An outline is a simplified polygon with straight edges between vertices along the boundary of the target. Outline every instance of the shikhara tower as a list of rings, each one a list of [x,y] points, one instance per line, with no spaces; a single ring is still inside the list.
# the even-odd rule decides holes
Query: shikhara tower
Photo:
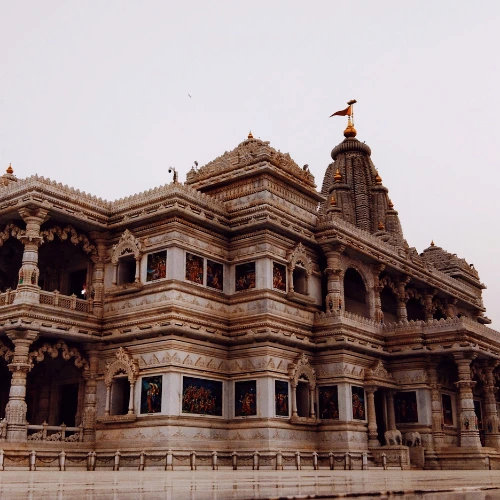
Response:
[[[176,182],[111,203],[38,176],[18,180],[11,166],[0,179],[0,405],[2,448],[8,461],[36,451],[37,456],[56,457],[63,449],[74,468],[87,465],[79,459],[89,454],[88,467],[104,467],[108,457],[120,449],[122,465],[170,468],[194,467],[329,468],[348,451],[352,468],[381,465],[383,457],[404,467],[463,468],[493,466],[500,457],[500,434],[497,399],[500,334],[488,327],[481,296],[483,286],[473,266],[433,244],[420,254],[406,242],[396,210],[372,161],[370,148],[356,138],[354,126],[350,120],[343,141],[335,147],[319,193],[311,172],[251,134],[233,150],[188,173],[185,184]]]

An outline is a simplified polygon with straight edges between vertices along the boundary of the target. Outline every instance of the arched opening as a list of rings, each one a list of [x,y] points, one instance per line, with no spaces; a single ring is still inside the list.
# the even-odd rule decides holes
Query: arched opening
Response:
[[[293,271],[293,288],[296,293],[307,295],[307,276],[306,271],[304,268],[296,266]]]
[[[70,295],[75,294],[78,298],[87,299],[89,259],[79,247],[67,240],[64,241],[50,241],[43,244],[39,250],[39,266],[40,272],[39,285],[42,290],[51,292],[57,290],[64,295]]]
[[[117,373],[113,378],[111,386],[111,394],[110,415],[127,415],[129,411],[130,391],[130,383],[126,373],[122,372],[123,373]]]
[[[80,425],[83,402],[84,386],[85,382],[80,369],[75,366],[71,359],[67,361],[60,357],[46,358],[36,364],[28,374],[26,387],[27,419],[28,423],[34,425],[40,425],[46,422],[50,425],[56,426],[64,424],[69,427],[74,427]]]
[[[398,303],[395,295],[389,287],[385,287],[380,294],[381,306],[385,323],[398,322],[397,314]]]
[[[299,417],[308,417],[309,415],[310,404],[309,397],[309,382],[305,377],[301,377],[298,381],[296,391],[296,395],[297,413]]]
[[[437,320],[446,319],[447,317],[443,310],[441,308],[437,308],[433,315],[433,319]]]
[[[414,321],[421,320],[425,320],[425,312],[423,306],[418,299],[412,297],[408,301],[406,305],[407,309],[407,316],[408,320],[412,320]]]
[[[17,285],[19,268],[21,268],[24,248],[23,244],[18,239],[11,237],[0,246],[0,293],[4,292],[8,289],[16,289]]]
[[[366,302],[366,289],[361,275],[354,268],[348,268],[344,277],[344,306],[346,311],[354,313],[365,318],[369,318],[369,313],[368,306]]]
[[[130,284],[135,282],[136,270],[136,261],[133,255],[126,255],[119,258],[118,262],[117,275],[117,285],[121,285]]]

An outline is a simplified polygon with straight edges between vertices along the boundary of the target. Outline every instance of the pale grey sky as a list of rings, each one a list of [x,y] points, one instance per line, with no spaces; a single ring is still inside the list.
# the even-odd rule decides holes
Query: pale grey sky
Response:
[[[245,139],[249,131],[282,151],[288,152],[300,166],[308,162],[320,189],[332,148],[343,139],[346,118],[327,116],[346,105],[347,99],[357,98],[355,122],[359,139],[371,145],[372,157],[400,215],[406,240],[420,252],[434,239],[436,244],[474,264],[488,289],[483,293],[488,315],[500,330],[500,238],[497,217],[500,212],[498,130],[500,110],[500,4],[499,0],[339,1],[153,1],[0,0],[0,167],[11,163],[20,178],[36,173],[110,200],[170,182],[167,166],[175,166],[182,180],[196,159],[201,166]]]

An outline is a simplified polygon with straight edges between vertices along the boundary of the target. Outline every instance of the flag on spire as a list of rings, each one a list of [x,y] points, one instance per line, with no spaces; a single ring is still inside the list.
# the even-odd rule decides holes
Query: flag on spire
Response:
[[[350,104],[348,107],[343,110],[338,111],[329,116],[331,117],[336,116],[347,116],[345,115],[351,116],[352,114],[352,109]]]

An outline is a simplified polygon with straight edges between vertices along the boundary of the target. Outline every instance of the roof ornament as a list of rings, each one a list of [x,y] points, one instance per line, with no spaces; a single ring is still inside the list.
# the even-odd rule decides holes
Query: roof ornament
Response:
[[[377,170],[376,173],[375,179],[376,185],[382,185],[382,179],[379,174]]]
[[[252,132],[250,131],[249,130],[248,139],[252,139],[254,138]]]
[[[340,174],[338,167],[333,177],[335,183],[340,183],[342,181],[342,177],[341,172]]]
[[[9,166],[6,171],[7,174],[13,174],[14,172],[13,167],[12,169],[12,165],[10,162]]]
[[[355,98],[347,102],[348,107],[342,110],[333,113],[330,117],[337,116],[348,116],[348,124],[344,132],[344,136],[347,138],[354,138],[357,133],[354,127],[354,116],[353,107],[356,102]]]
[[[434,247],[435,245],[434,241],[432,240],[430,244],[431,247]]]
[[[175,168],[173,167],[169,167],[168,170],[168,174],[173,173],[173,182],[176,183],[178,182],[178,174]],[[197,163],[196,161],[195,163]]]
[[[393,209],[394,205],[392,201],[389,199],[388,202],[388,207],[391,209]]]

